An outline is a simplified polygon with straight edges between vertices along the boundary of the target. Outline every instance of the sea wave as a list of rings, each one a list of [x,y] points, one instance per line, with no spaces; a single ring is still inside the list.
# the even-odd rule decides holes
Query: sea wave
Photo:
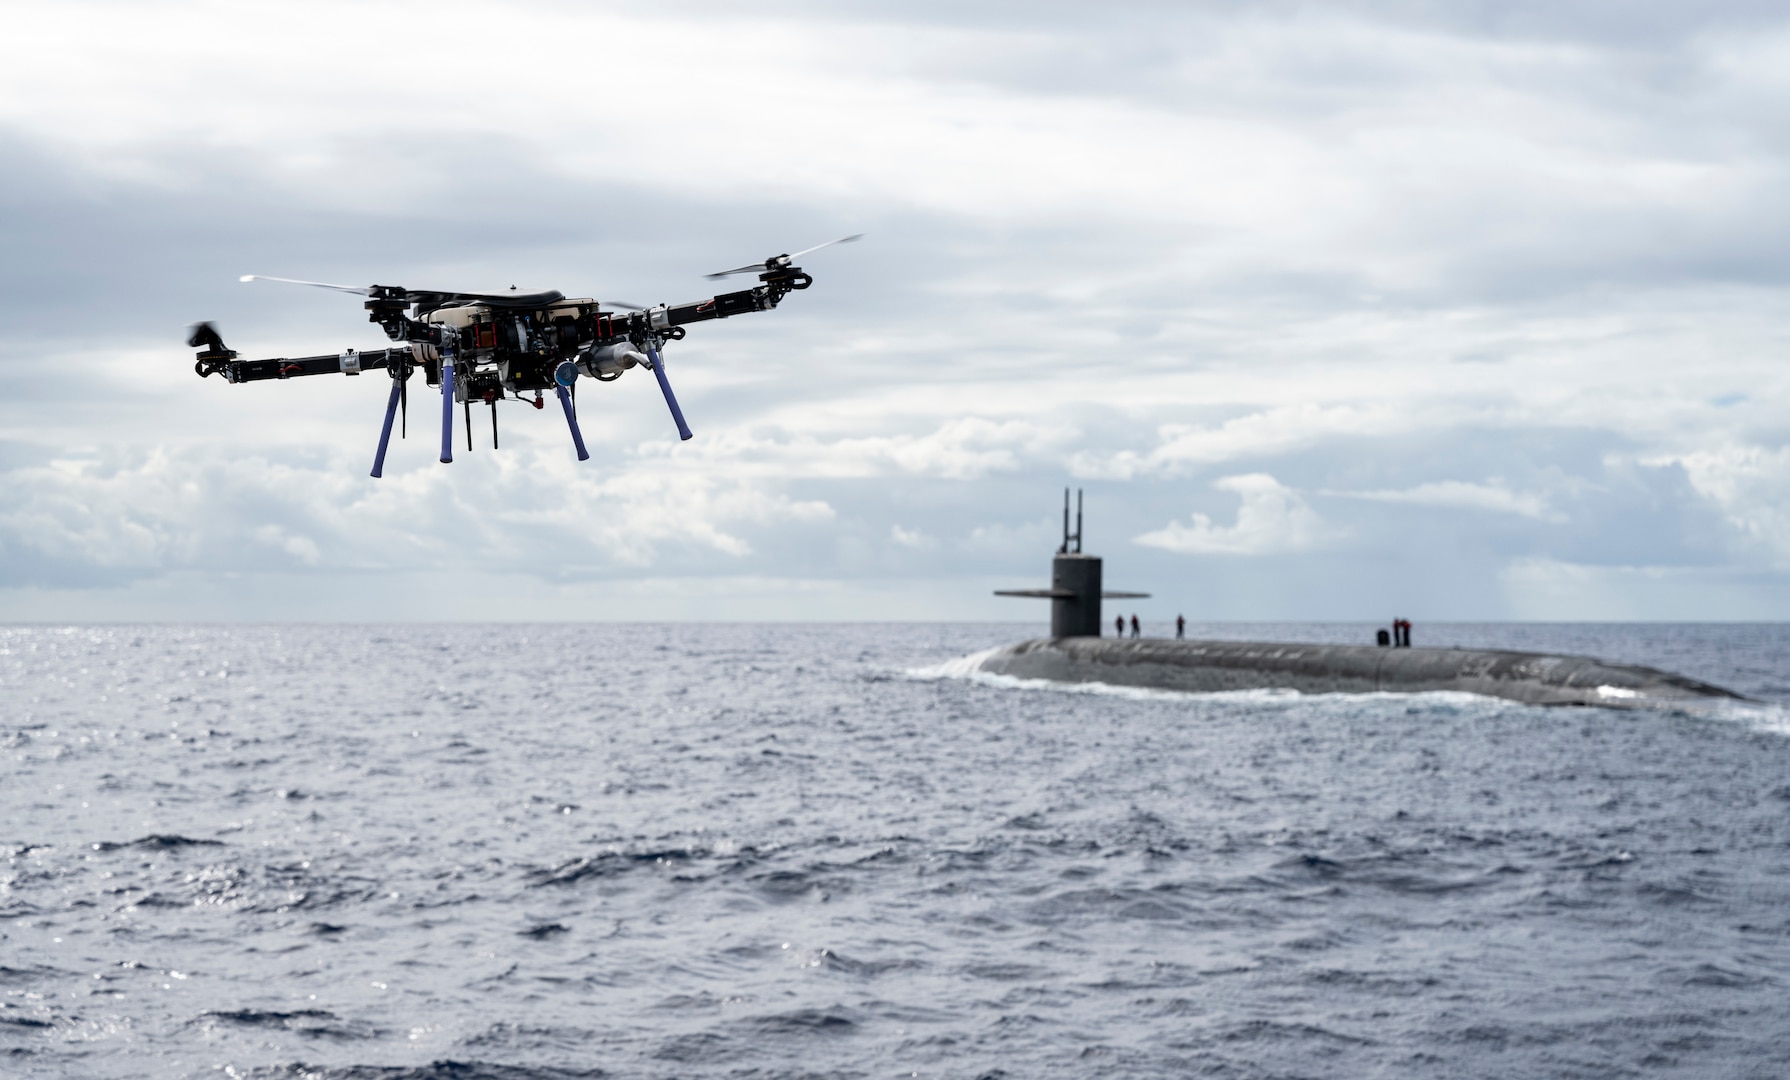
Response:
[[[881,1075],[1055,1077],[1325,1074],[1398,1078],[1511,1075],[1764,1075],[1781,1056],[1790,1016],[1777,955],[1790,881],[1764,853],[1790,849],[1790,721],[1782,707],[1720,702],[1706,714],[1544,709],[1459,693],[1320,695],[1262,689],[1204,694],[1018,679],[981,672],[987,642],[1017,637],[1010,627],[916,626],[136,627],[87,634],[25,627],[1,634],[0,739],[9,770],[0,790],[0,1055],[7,1077],[244,1076],[370,1080]],[[1769,698],[1790,684],[1790,629],[1637,628],[1651,654],[1582,627],[1522,629],[1529,647],[1633,657]],[[1740,666],[1731,644],[1764,641]]]

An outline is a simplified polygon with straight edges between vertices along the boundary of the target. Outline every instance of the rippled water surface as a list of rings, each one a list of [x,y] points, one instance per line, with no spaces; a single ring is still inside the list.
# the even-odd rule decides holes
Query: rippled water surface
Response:
[[[1560,650],[1668,667],[1765,701],[1707,713],[1547,710],[1461,695],[1174,695],[1036,690],[950,675],[952,658],[1031,634],[1020,626],[518,626],[0,627],[0,1075],[23,1076],[503,1077],[886,1076],[1780,1077],[1790,1072],[1790,640],[1779,626],[1418,626],[1419,642]],[[1365,640],[1362,627],[1194,627],[1211,636]]]

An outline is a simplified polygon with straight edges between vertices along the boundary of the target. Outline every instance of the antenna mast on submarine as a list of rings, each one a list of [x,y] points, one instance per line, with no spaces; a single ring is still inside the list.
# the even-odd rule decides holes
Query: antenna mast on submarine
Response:
[[[1080,554],[1082,550],[1082,491],[1078,488],[1075,493],[1075,532],[1070,532],[1070,489],[1066,486],[1063,516],[1063,541],[1056,554],[1062,555],[1071,553],[1070,543],[1074,544],[1073,553]]]
[[[1075,552],[1079,555],[1082,551],[1082,489],[1076,489],[1076,530],[1074,535],[1075,545]]]
[[[1063,539],[1057,553],[1060,555],[1068,553],[1069,545],[1069,488],[1065,487],[1065,501],[1063,515]]]

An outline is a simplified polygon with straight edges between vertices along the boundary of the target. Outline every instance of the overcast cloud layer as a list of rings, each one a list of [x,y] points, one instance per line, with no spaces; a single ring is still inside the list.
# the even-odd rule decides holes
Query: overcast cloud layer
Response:
[[[1045,580],[1065,484],[1088,490],[1087,539],[1114,587],[1149,589],[1146,619],[1790,618],[1790,376],[1786,376],[1790,19],[1763,4],[879,4],[6,4],[10,60],[0,71],[0,231],[10,411],[0,443],[0,618],[246,618],[1043,618],[1043,608],[987,594]],[[368,477],[386,381],[335,377],[234,387],[193,377],[184,324],[213,318],[245,357],[382,346],[353,297],[235,281],[243,273],[451,288],[541,287],[648,303],[709,295],[700,274],[854,231],[868,238],[806,259],[818,283],[771,313],[698,326],[669,358],[696,440],[679,444],[649,375],[581,389],[589,462],[577,463],[553,411],[505,410],[503,445],[438,465],[421,415],[377,482]]]

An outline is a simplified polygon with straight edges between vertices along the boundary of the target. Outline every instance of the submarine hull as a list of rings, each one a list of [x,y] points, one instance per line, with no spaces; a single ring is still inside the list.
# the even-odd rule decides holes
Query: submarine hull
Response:
[[[1723,688],[1647,667],[1609,663],[1586,657],[1492,650],[1302,644],[1291,643],[1062,637],[1027,641],[995,650],[982,658],[976,670],[1011,677],[1074,683],[1100,683],[1187,692],[1281,689],[1310,693],[1460,691],[1539,705],[1656,706],[1715,699],[1748,700]]]

